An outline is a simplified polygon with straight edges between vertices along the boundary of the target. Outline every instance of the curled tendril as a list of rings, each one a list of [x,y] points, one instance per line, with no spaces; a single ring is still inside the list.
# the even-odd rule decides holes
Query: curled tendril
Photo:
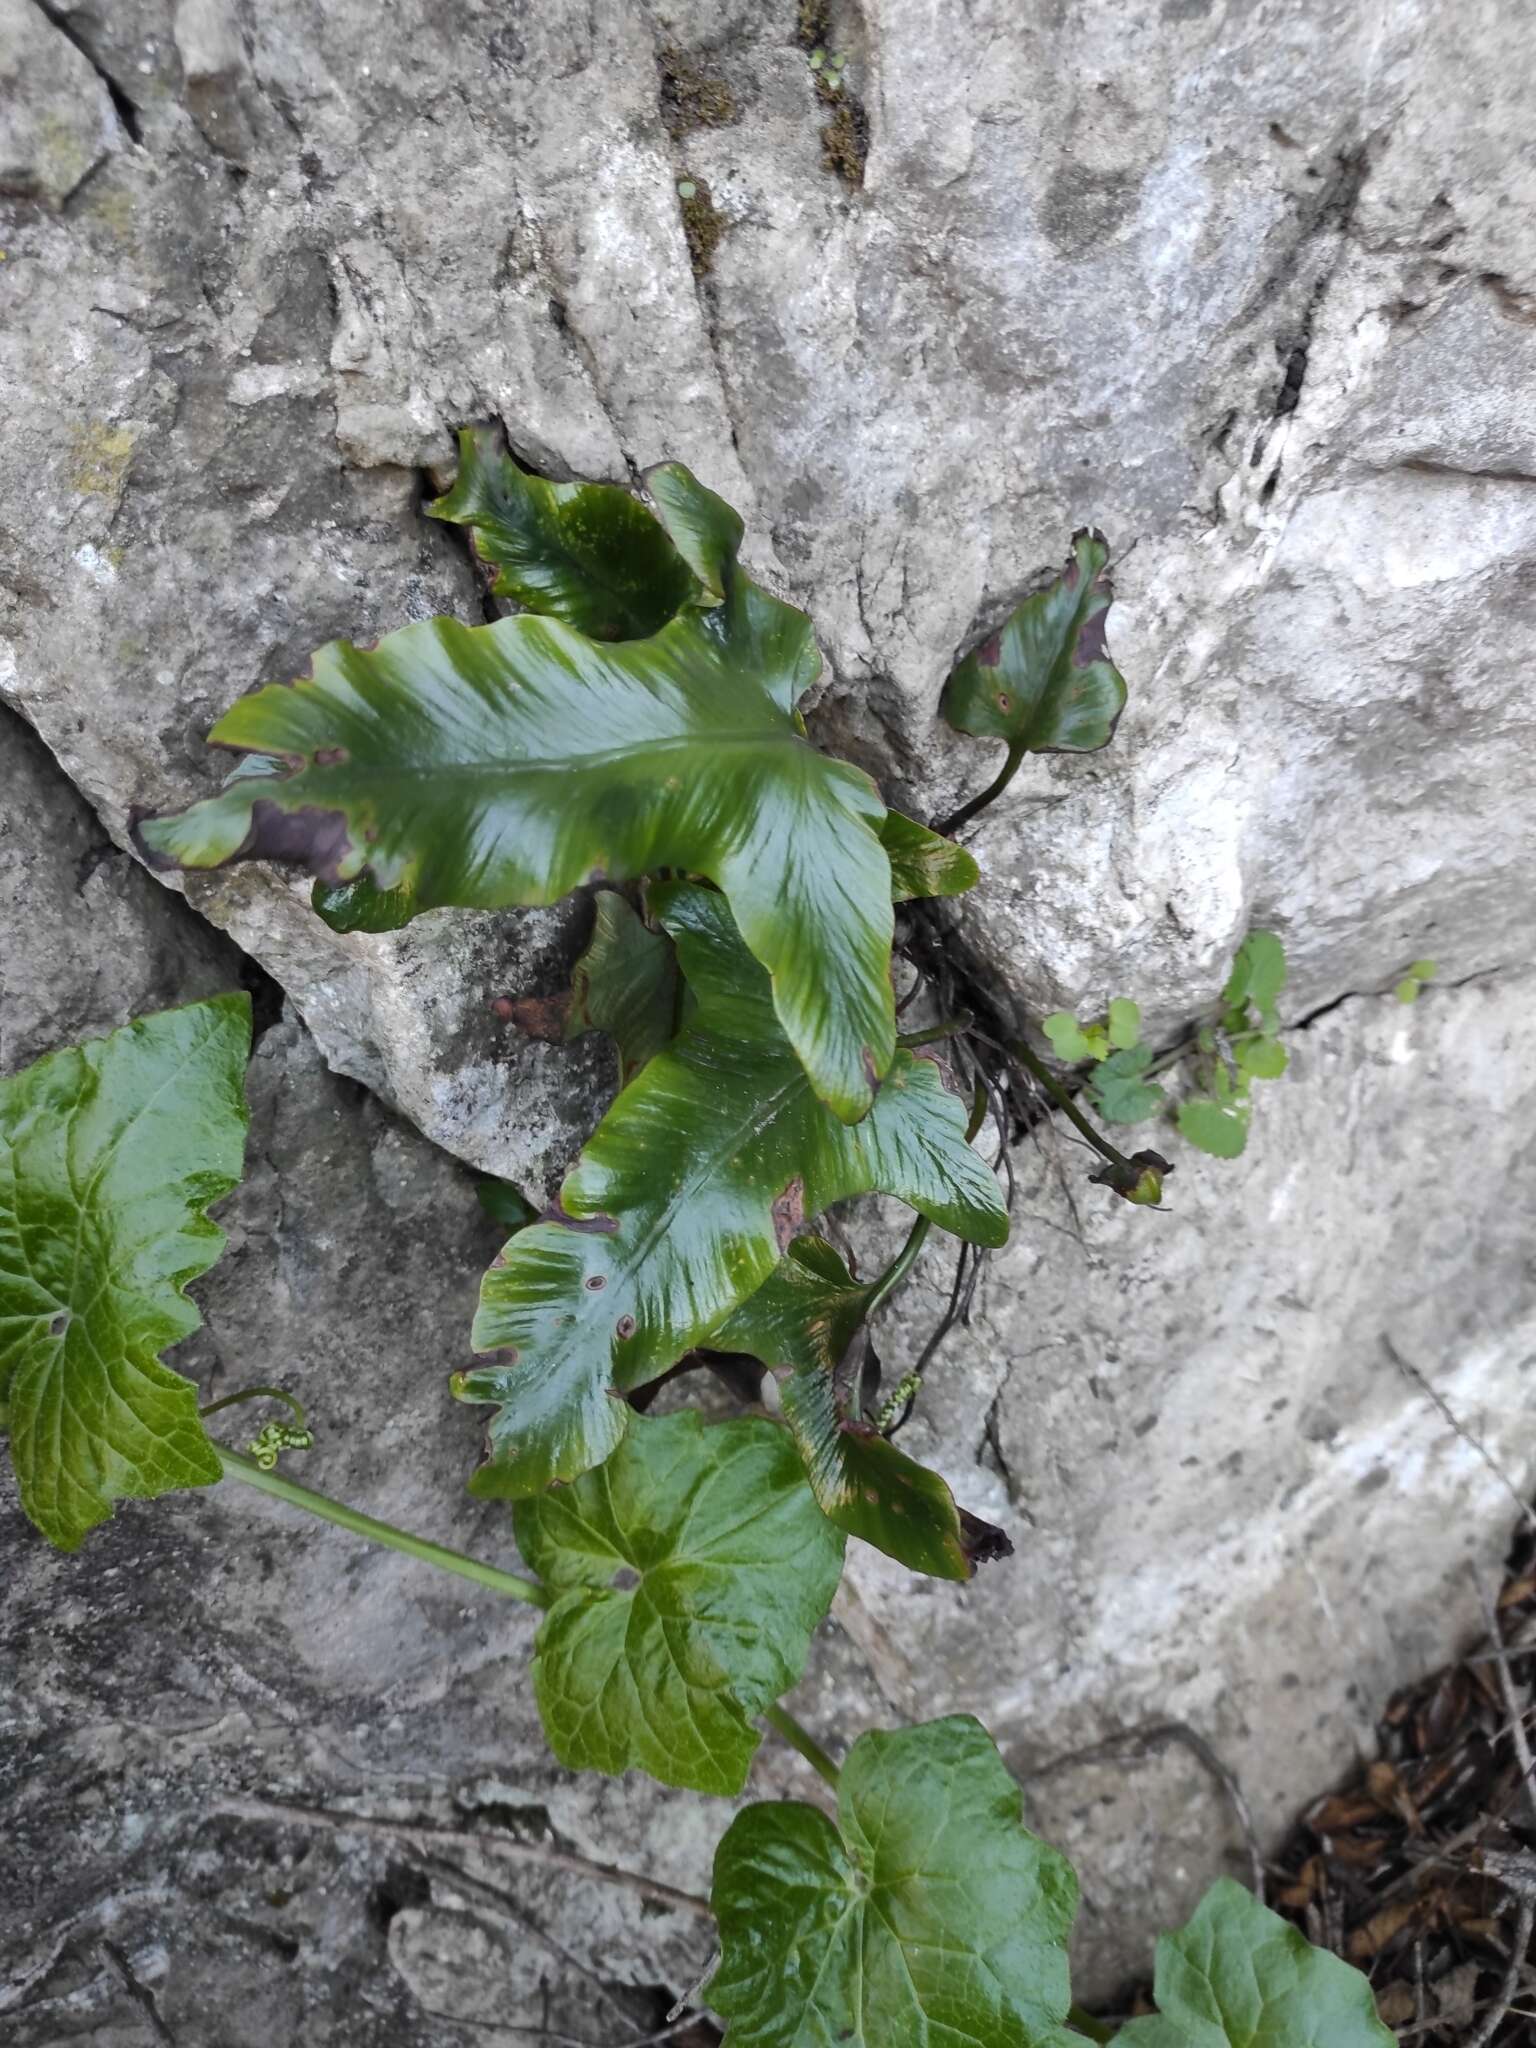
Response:
[[[249,1444],[249,1454],[262,1470],[270,1471],[276,1468],[280,1454],[286,1450],[309,1450],[314,1446],[313,1432],[306,1427],[271,1422]]]

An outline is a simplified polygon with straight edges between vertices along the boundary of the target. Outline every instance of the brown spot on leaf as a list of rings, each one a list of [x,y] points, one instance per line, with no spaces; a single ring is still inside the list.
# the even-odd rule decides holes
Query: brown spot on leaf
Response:
[[[997,694],[997,704],[1000,711],[1006,714],[1011,710],[1011,698],[1009,693],[1000,690]]]
[[[588,1218],[573,1217],[565,1211],[558,1198],[553,1203],[549,1204],[536,1220],[541,1223],[549,1223],[581,1233],[611,1235],[617,1233],[619,1226],[617,1219],[602,1213]]]
[[[999,665],[1001,658],[1001,636],[998,631],[991,635],[976,649],[975,657],[979,666],[993,668]]]
[[[301,865],[321,880],[334,885],[341,883],[340,864],[351,850],[350,826],[343,811],[312,806],[289,810],[263,797],[252,802],[250,831],[232,860],[262,859]]]
[[[621,1340],[630,1338],[635,1332],[637,1326],[635,1317],[627,1313],[619,1318],[614,1326],[616,1334]]]
[[[314,758],[315,765],[321,767],[341,766],[347,763],[350,758],[348,750],[344,746],[323,747],[316,751]]]
[[[588,1275],[584,1283],[585,1288],[590,1291],[600,1291],[607,1286],[606,1276],[599,1274]]]
[[[1074,663],[1080,667],[1087,667],[1105,658],[1107,642],[1107,605],[1085,620],[1079,632],[1074,651]]]
[[[796,1176],[772,1202],[772,1217],[776,1243],[781,1254],[787,1251],[792,1241],[799,1233],[805,1222],[804,1181]]]
[[[500,998],[493,1005],[496,1015],[515,1025],[525,1036],[545,1043],[563,1043],[566,1035],[566,1026],[572,998],[568,991],[560,994],[546,997]]]

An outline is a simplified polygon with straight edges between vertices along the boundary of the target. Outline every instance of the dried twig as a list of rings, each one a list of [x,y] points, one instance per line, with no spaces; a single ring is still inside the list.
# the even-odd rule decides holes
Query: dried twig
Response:
[[[1478,1591],[1483,1604],[1502,1695],[1516,1756],[1519,1762],[1524,1800],[1532,1821],[1536,1823],[1536,1771],[1525,1729],[1525,1719],[1530,1706],[1522,1707],[1518,1698],[1496,1608],[1479,1584]]]
[[[1056,1757],[1024,1775],[1026,1782],[1055,1774],[1068,1767],[1111,1759],[1129,1749],[1145,1752],[1174,1741],[1188,1749],[1218,1784],[1232,1808],[1244,1836],[1249,1855],[1254,1893],[1262,1904],[1265,1899],[1265,1868],[1251,1812],[1238,1779],[1203,1735],[1183,1721],[1166,1721],[1137,1727],[1093,1745]]]
[[[219,1811],[242,1818],[320,1827],[339,1832],[351,1830],[387,1835],[432,1850],[453,1846],[535,1862],[579,1876],[627,1889],[652,1903],[712,1919],[708,1901],[640,1875],[546,1844],[519,1841],[510,1835],[483,1829],[457,1829],[310,1806],[237,1798],[223,1801]]]
[[[1514,1501],[1526,1529],[1536,1535],[1536,1512],[1508,1475],[1482,1442],[1455,1414],[1443,1397],[1423,1372],[1404,1358],[1388,1334],[1382,1333],[1380,1343],[1391,1362],[1425,1394],[1454,1433],[1471,1448]]]
[[[1536,1907],[1526,1898],[1519,1903],[1515,1932],[1503,1982],[1487,2017],[1464,2044],[1464,2048],[1487,2048],[1514,2003],[1536,1921]]]

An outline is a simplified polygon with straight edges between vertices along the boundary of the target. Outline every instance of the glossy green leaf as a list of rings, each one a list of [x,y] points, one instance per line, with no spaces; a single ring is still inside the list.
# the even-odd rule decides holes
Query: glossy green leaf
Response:
[[[200,1319],[183,1288],[215,1262],[225,1239],[205,1210],[240,1178],[247,1117],[242,1081],[250,1044],[250,1006],[244,994],[223,996],[138,1020],[104,1038],[49,1055],[0,1084],[0,1385],[23,1508],[46,1537],[70,1551],[110,1513],[112,1501],[214,1482],[222,1470],[198,1416],[197,1390],[160,1361],[160,1352],[198,1327]]]
[[[525,615],[471,628],[445,618],[408,626],[366,650],[338,641],[317,652],[311,678],[258,690],[237,702],[213,728],[213,742],[283,759],[285,774],[242,779],[180,813],[137,821],[138,840],[155,863],[205,869],[255,857],[299,861],[332,887],[363,880],[417,909],[547,904],[598,875],[624,880],[670,865],[723,887],[749,949],[771,975],[777,1015],[819,1095],[847,1122],[865,1115],[894,1052],[891,868],[879,834],[886,813],[872,782],[858,770],[817,753],[805,740],[794,706],[820,666],[808,618],[753,585],[728,552],[741,523],[683,470],[669,468],[666,510],[725,592],[713,610],[686,609],[649,639],[602,645],[556,620]]]
[[[893,901],[955,896],[970,890],[980,878],[975,859],[965,848],[897,812],[888,810],[879,832],[891,864]]]
[[[420,901],[416,888],[409,880],[389,889],[381,889],[365,874],[349,882],[333,884],[316,879],[311,891],[311,908],[332,930],[341,934],[360,933],[377,934],[403,929],[426,906]]]
[[[1180,1134],[1198,1149],[1214,1157],[1235,1158],[1243,1152],[1247,1141],[1250,1114],[1246,1105],[1229,1107],[1208,1098],[1191,1098],[1180,1105],[1177,1121]]]
[[[667,1784],[725,1796],[741,1790],[760,1737],[752,1719],[800,1679],[812,1633],[829,1608],[842,1568],[843,1538],[818,1511],[787,1433],[769,1420],[735,1420],[704,1428],[694,1411],[658,1419],[637,1418],[624,1442],[601,1470],[515,1507],[518,1548],[555,1598],[538,1636],[533,1676],[541,1716],[554,1754],[569,1767],[615,1773],[638,1767]]]
[[[1138,1005],[1130,999],[1118,998],[1111,1001],[1108,1007],[1107,1028],[1110,1045],[1117,1050],[1129,1050],[1136,1047],[1140,1038],[1141,1015]]]
[[[1143,1121],[1157,1113],[1164,1101],[1162,1088],[1141,1078],[1153,1057],[1150,1046],[1136,1045],[1115,1052],[1094,1068],[1087,1085],[1092,1100],[1106,1122],[1127,1125]]]
[[[912,1460],[856,1415],[847,1413],[854,1391],[842,1392],[840,1378],[858,1379],[847,1364],[861,1337],[876,1283],[859,1284],[836,1249],[819,1236],[799,1237],[768,1279],[710,1337],[712,1349],[746,1353],[788,1374],[781,1388],[783,1409],[820,1508],[839,1528],[868,1542],[912,1570],[956,1581],[972,1576],[977,1563],[1012,1553],[1004,1532],[959,1508],[943,1477]]]
[[[537,1213],[533,1206],[513,1183],[494,1177],[484,1177],[477,1182],[476,1193],[480,1206],[487,1214],[510,1230],[521,1229],[533,1221]]]
[[[624,897],[612,891],[601,891],[595,896],[592,935],[572,974],[572,995],[565,1028],[568,1038],[597,1029],[612,1038],[619,1052],[621,1078],[626,1084],[643,1065],[670,1041],[676,1028],[679,985],[674,948],[668,938],[649,929]]]
[[[1118,2048],[1394,2048],[1395,2036],[1380,2022],[1367,1978],[1340,1958],[1311,1945],[1299,1931],[1230,1879],[1214,1883],[1184,1928],[1158,1939],[1155,1978],[1158,2014],[1132,2020],[1114,2037]]]
[[[1043,1021],[1042,1028],[1057,1057],[1066,1063],[1075,1064],[1105,1057],[1110,1049],[1107,1031],[1101,1026],[1083,1026],[1070,1013],[1060,1011],[1048,1014]]]
[[[1126,700],[1126,684],[1106,652],[1106,615],[1114,594],[1108,577],[1108,547],[1102,535],[1085,529],[1074,535],[1066,569],[1049,587],[1021,603],[1004,625],[957,665],[945,685],[940,708],[950,724],[964,734],[1006,740],[1012,752],[1093,751],[1108,745]]]
[[[460,1397],[501,1404],[489,1428],[488,1458],[471,1483],[477,1493],[518,1498],[588,1470],[617,1447],[631,1411],[609,1391],[632,1389],[666,1370],[764,1282],[804,1223],[838,1199],[875,1190],[897,1195],[943,1227],[988,1245],[1004,1241],[1008,1221],[994,1177],[965,1140],[966,1110],[945,1089],[935,1064],[900,1050],[868,1118],[846,1127],[817,1101],[776,1018],[767,979],[741,942],[723,896],[693,884],[668,884],[652,891],[652,907],[675,941],[697,1008],[669,1049],[653,1058],[613,1103],[569,1175],[548,1218],[516,1238],[484,1281],[472,1341],[496,1358],[453,1381]]]
[[[493,429],[462,429],[459,470],[451,490],[425,508],[431,517],[469,527],[476,553],[497,571],[492,591],[537,613],[556,618],[594,640],[617,641],[650,637],[696,596],[695,580],[671,539],[647,507],[625,489],[611,485],[552,483],[526,473],[502,447]]]
[[[1257,1012],[1266,1029],[1272,1032],[1278,1028],[1277,999],[1286,982],[1287,972],[1284,950],[1279,939],[1268,932],[1250,932],[1240,947],[1223,994],[1223,1002],[1233,1010],[1250,1003]]]
[[[706,1993],[711,2007],[727,2020],[726,2048],[1066,2048],[1069,1999],[1067,1945],[1079,1896],[1071,1865],[1022,1826],[1022,1798],[987,1732],[969,1716],[956,1716],[891,1733],[868,1733],[856,1740],[840,1772],[837,1824],[807,1804],[752,1805],[733,1822],[716,1851],[712,1898],[722,1957]]]

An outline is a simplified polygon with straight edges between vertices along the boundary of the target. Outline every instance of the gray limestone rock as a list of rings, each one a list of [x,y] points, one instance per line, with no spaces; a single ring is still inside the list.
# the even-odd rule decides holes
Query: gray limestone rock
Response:
[[[1465,1563],[1490,1573],[1512,1504],[1473,1441],[1526,1488],[1533,1306],[1520,1229],[1530,1210],[1532,737],[1524,683],[1535,646],[1536,48],[1512,7],[1073,0],[1046,9],[835,0],[827,19],[855,100],[836,172],[794,9],[675,0],[664,23],[618,3],[123,0],[109,9],[0,0],[0,693],[39,733],[102,822],[50,791],[43,752],[0,728],[0,1066],[249,971],[123,853],[128,815],[212,788],[207,726],[245,688],[302,672],[315,645],[484,604],[464,550],[420,509],[460,422],[493,418],[544,473],[621,479],[677,456],[744,510],[753,569],[814,614],[828,661],[813,726],[921,816],[942,814],[994,764],[935,720],[947,667],[1060,559],[1075,524],[1101,523],[1121,556],[1111,636],[1132,700],[1109,753],[1033,762],[972,833],[984,886],[948,916],[954,961],[1002,1017],[1132,994],[1160,1032],[1208,1001],[1250,922],[1282,932],[1294,966],[1295,1071],[1266,1093],[1249,1158],[1225,1168],[1185,1156],[1157,1217],[1079,1187],[1076,1153],[1026,1166],[1015,1239],[932,1376],[907,1440],[1013,1532],[1019,1556],[957,1593],[860,1555],[803,1697],[822,1732],[963,1705],[990,1720],[1085,1880],[1083,1984],[1113,1985],[1240,1841],[1191,1749],[1058,1761],[1147,1720],[1188,1722],[1238,1773],[1266,1835],[1348,1759],[1386,1693],[1477,1624]],[[707,1959],[705,1924],[538,1860],[542,1848],[600,1857],[699,1893],[726,1807],[556,1772],[539,1742],[524,1679],[530,1623],[265,1505],[217,1495],[125,1510],[78,1560],[50,1559],[20,1530],[4,1635],[24,1661],[8,1702],[7,2017],[23,2043],[192,2039],[210,2010],[227,2041],[470,2042],[499,2013],[593,2037],[642,2032]],[[316,1484],[501,1556],[506,1522],[461,1494],[477,1425],[442,1395],[493,1238],[450,1154],[541,1192],[574,1148],[608,1079],[601,1052],[510,1041],[491,1002],[560,986],[584,912],[434,915],[389,938],[330,935],[291,877],[241,868],[188,883],[187,899],[277,980],[292,1006],[254,1062],[252,1166],[187,1364],[213,1387],[289,1375],[316,1398]],[[945,1281],[931,1264],[884,1341],[896,1365],[918,1350]],[[708,192],[720,240],[695,275],[676,185]],[[1375,994],[1426,952],[1443,980],[1410,1012]],[[797,1763],[774,1753],[756,1786],[817,1796]],[[259,1800],[324,1810],[308,1822],[252,1817]],[[1450,1404],[1459,1436],[1384,1340]]]

